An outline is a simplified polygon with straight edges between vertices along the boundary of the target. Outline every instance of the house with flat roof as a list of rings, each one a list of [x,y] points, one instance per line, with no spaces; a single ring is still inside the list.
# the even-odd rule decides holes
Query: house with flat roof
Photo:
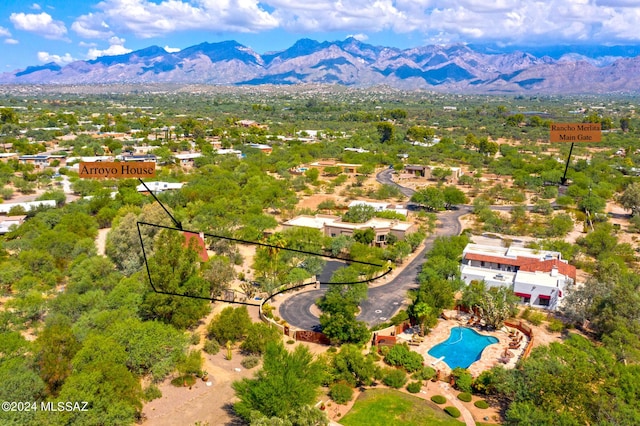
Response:
[[[17,203],[0,203],[0,214],[8,214],[14,208],[22,208],[26,212],[42,207],[48,207],[53,208],[57,207],[56,200],[40,200],[36,201]]]
[[[66,166],[66,156],[62,155],[38,154],[34,155],[23,155],[18,158],[18,161],[22,164],[31,164],[38,168],[45,168],[51,166],[55,160],[58,160],[58,165],[62,166]]]
[[[374,245],[382,246],[386,244],[387,237],[390,233],[400,240],[404,239],[407,234],[417,232],[418,228],[414,223],[377,218],[373,218],[363,223],[358,223],[342,222],[340,216],[318,214],[314,216],[306,215],[301,215],[283,223],[285,229],[292,227],[305,227],[317,229],[328,236],[335,237],[342,235],[352,236],[356,230],[365,230],[369,228],[374,229],[375,235]]]
[[[372,207],[376,212],[389,211],[401,214],[406,217],[409,211],[402,205],[397,205],[392,203],[384,202],[373,202],[361,200],[352,200],[348,205],[349,208],[360,205],[364,205]]]
[[[556,309],[560,306],[566,293],[566,288],[576,284],[576,268],[563,259],[558,251],[533,250],[518,246],[502,247],[469,243],[464,250],[460,269],[462,278],[468,285],[472,281],[484,281],[488,287],[497,286],[510,287],[523,303],[536,307]]]
[[[137,192],[146,193],[148,192],[147,188],[154,193],[172,190],[176,190],[180,189],[185,185],[182,183],[177,183],[157,181],[151,182],[145,182],[145,185],[141,184],[136,187]]]
[[[180,166],[184,168],[190,168],[194,166],[195,159],[202,157],[202,153],[180,153],[178,154],[174,154],[173,156],[177,161]]]
[[[8,216],[0,217],[0,236],[7,233],[23,224],[27,216],[25,215],[16,215],[14,216]]]

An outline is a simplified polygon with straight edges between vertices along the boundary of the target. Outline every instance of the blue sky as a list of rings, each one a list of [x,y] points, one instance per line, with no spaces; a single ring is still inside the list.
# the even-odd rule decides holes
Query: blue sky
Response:
[[[211,42],[235,40],[261,53],[285,49],[301,38],[311,38],[319,41],[344,39],[350,35],[370,44],[403,48],[435,44],[463,43],[532,46],[567,44],[640,45],[640,0],[371,0],[101,0],[52,0],[37,2],[2,0],[0,4],[0,72],[10,71],[53,61],[63,65],[76,60],[94,59],[99,56],[125,53],[153,45],[177,50],[206,41]]]

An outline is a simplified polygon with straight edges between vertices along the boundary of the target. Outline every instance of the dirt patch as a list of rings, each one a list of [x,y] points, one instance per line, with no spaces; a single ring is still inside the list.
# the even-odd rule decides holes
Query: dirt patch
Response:
[[[111,229],[112,228],[106,228],[102,229],[99,229],[98,232],[95,243],[96,243],[97,254],[103,256],[105,255],[106,241],[107,235]]]

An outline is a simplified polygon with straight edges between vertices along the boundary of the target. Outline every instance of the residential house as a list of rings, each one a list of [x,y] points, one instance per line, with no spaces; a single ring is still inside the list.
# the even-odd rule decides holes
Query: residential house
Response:
[[[156,155],[152,154],[139,154],[141,155],[133,154],[124,154],[115,156],[116,160],[120,160],[126,162],[152,162],[156,163],[157,159]]]
[[[377,212],[387,211],[391,211],[402,215],[406,217],[409,211],[402,205],[398,205],[386,202],[372,202],[360,200],[355,200],[348,204],[349,208],[359,205],[366,205],[372,207]]]
[[[301,215],[283,223],[285,229],[292,227],[305,227],[318,229],[328,236],[335,237],[342,235],[352,236],[356,230],[365,230],[369,228],[373,229],[375,233],[375,238],[374,243],[379,246],[385,246],[388,234],[392,234],[400,240],[404,239],[407,234],[415,232],[419,229],[413,223],[401,221],[377,218],[373,218],[363,223],[356,223],[342,222],[340,216],[318,214],[314,216],[306,215]]]
[[[141,184],[136,187],[136,191],[143,193],[148,193],[147,188],[154,193],[162,192],[172,190],[176,190],[181,189],[184,185],[184,183],[175,183],[169,182],[156,181],[152,182],[145,182],[145,185]]]
[[[29,212],[31,210],[36,209],[40,207],[56,207],[57,205],[55,200],[42,200],[38,201],[27,202],[17,203],[0,203],[0,214],[8,214],[14,208],[22,208],[25,212]]]
[[[66,157],[62,155],[38,154],[34,155],[23,155],[18,158],[18,161],[22,164],[30,164],[35,166],[35,168],[42,169],[47,167],[51,167],[53,163],[57,160],[59,166],[65,166],[66,162]]]
[[[180,166],[184,168],[192,168],[194,165],[195,159],[202,157],[202,153],[181,153],[179,154],[174,154],[173,156],[177,161]]]
[[[25,220],[27,216],[25,215],[16,215],[14,216],[8,216],[0,217],[0,235],[6,234],[12,230],[12,227],[19,227]]]
[[[502,247],[469,243],[464,249],[461,267],[461,278],[468,284],[475,280],[485,282],[487,286],[502,286],[511,288],[516,296],[520,297],[521,302],[537,307],[556,309],[560,306],[569,286],[575,285],[576,279],[576,268],[563,259],[558,251],[533,250],[518,246]]]

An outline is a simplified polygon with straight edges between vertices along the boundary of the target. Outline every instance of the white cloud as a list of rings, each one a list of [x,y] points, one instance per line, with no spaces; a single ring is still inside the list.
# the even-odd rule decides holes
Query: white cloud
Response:
[[[102,56],[108,56],[119,55],[129,53],[133,50],[124,47],[125,39],[113,36],[109,40],[109,48],[102,50],[95,48],[90,48],[87,54],[87,59],[95,59]]]
[[[640,12],[639,0],[363,0],[140,0],[102,0],[94,6],[93,12],[79,16],[71,25],[72,30],[82,38],[107,40],[116,34],[131,34],[141,39],[162,36],[177,32],[194,30],[231,33],[258,32],[278,28],[301,34],[338,31],[365,37],[372,32],[391,31],[398,33],[419,33],[426,42],[465,42],[488,41],[511,43],[569,43],[585,40],[604,43],[609,42],[640,41],[640,31],[636,30]]]
[[[47,53],[49,52],[39,51],[37,54],[38,60],[43,63],[47,63],[54,62],[60,65],[65,65],[72,62],[76,60],[76,59],[72,57],[69,53],[65,53],[63,56]]]
[[[368,40],[368,36],[365,34],[360,33],[358,34],[352,34],[347,36],[347,38],[353,38],[361,42]]]
[[[100,12],[80,16],[71,26],[79,35],[88,38],[105,38],[115,33],[130,33],[142,38],[149,38],[185,30],[201,30],[241,32],[253,32],[276,28],[279,24],[276,19],[258,5],[256,0],[237,0],[233,1],[203,0],[188,2],[177,0],[165,0],[158,3],[147,0],[104,0],[95,6]]]
[[[41,10],[41,6],[39,4],[35,3],[33,3],[30,7],[30,9],[35,10]]]
[[[8,44],[12,45],[19,44],[19,41],[15,39],[11,38],[8,38],[4,40],[5,45],[6,44]]]
[[[38,14],[12,13],[9,18],[16,29],[37,33],[49,39],[64,39],[67,32],[66,26],[63,22],[54,20],[50,15],[43,11],[42,13]]]
[[[71,28],[81,37],[92,39],[107,39],[115,34],[111,30],[101,14],[97,14],[89,13],[89,14],[80,16],[77,20],[72,23]]]
[[[10,31],[9,30],[5,28],[0,26],[0,37],[10,37],[11,35]]]
[[[164,49],[166,52],[171,53],[175,53],[180,51],[182,49],[178,48],[174,48],[167,46],[165,46]]]

